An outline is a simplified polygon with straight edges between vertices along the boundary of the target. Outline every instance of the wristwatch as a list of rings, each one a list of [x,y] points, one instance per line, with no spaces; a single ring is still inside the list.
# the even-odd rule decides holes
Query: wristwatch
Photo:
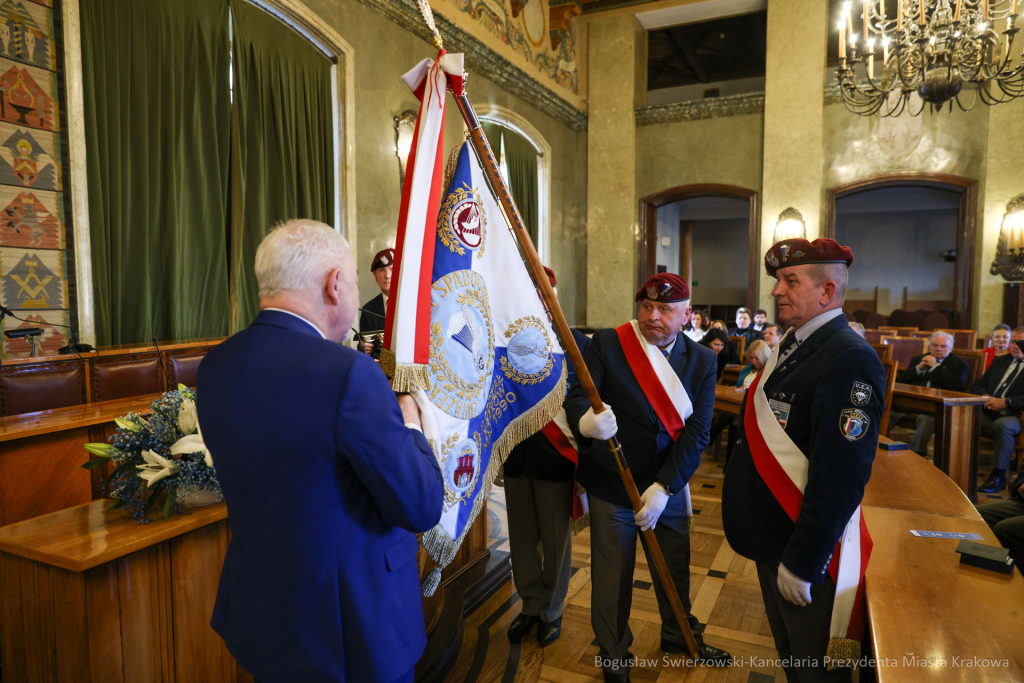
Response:
[[[671,497],[675,492],[671,488],[671,487],[659,481],[653,482],[658,485],[665,491],[667,495]]]

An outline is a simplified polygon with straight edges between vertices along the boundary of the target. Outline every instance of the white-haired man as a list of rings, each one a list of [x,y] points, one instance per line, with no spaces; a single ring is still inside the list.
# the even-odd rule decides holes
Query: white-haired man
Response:
[[[211,623],[241,665],[261,683],[410,682],[426,642],[417,568],[418,533],[433,528],[441,515],[444,487],[437,461],[420,430],[420,414],[411,396],[395,396],[374,360],[338,343],[352,326],[358,307],[356,270],[346,240],[327,224],[296,219],[270,232],[255,255],[261,312],[250,326],[207,354],[198,371],[199,417],[231,515],[232,538],[227,551]]]
[[[897,376],[896,382],[907,384],[961,392],[965,390],[969,369],[967,361],[953,353],[954,337],[947,332],[937,331],[928,338],[928,353],[916,356],[910,360],[906,369]],[[930,415],[918,415],[910,448],[916,453],[926,457],[928,444],[935,430],[935,419]],[[890,431],[905,417],[906,413],[890,412]]]

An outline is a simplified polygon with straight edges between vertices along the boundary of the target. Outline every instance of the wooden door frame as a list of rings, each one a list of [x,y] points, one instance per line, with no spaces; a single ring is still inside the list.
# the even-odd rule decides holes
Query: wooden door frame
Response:
[[[900,186],[931,187],[956,192],[960,195],[956,241],[957,256],[954,277],[954,308],[959,319],[956,323],[958,328],[973,327],[973,299],[975,264],[976,228],[978,203],[978,181],[963,177],[946,174],[918,172],[892,172],[863,178],[826,189],[826,210],[825,237],[835,239],[836,200],[848,196],[875,189]]]
[[[640,222],[637,279],[638,287],[656,272],[657,228],[657,208],[682,200],[704,197],[723,197],[746,200],[749,204],[748,245],[748,285],[746,306],[757,309],[757,292],[759,279],[760,253],[760,217],[759,192],[737,186],[718,184],[694,184],[674,187],[643,197],[640,201]]]

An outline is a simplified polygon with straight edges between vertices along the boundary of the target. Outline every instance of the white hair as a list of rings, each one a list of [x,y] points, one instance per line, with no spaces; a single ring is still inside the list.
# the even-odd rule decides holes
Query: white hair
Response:
[[[951,348],[955,343],[955,339],[953,335],[949,333],[942,331],[936,331],[931,334],[928,339],[930,345],[934,339],[938,337],[942,337],[947,339]]]
[[[817,264],[811,264],[811,276],[816,286],[820,286],[824,281],[831,281],[835,283],[836,289],[834,300],[840,303],[844,303],[847,288],[848,274],[848,266],[844,263],[821,263]]]
[[[261,297],[272,297],[283,291],[298,291],[322,284],[328,273],[335,268],[346,268],[351,261],[351,247],[340,233],[326,224],[308,219],[293,219],[280,225],[267,234],[258,248],[255,261],[255,271]]]

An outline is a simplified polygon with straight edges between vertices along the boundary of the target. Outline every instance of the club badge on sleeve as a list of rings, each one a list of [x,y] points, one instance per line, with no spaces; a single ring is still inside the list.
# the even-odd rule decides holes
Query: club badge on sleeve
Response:
[[[867,433],[867,429],[870,419],[865,413],[858,409],[849,408],[843,410],[840,415],[839,426],[841,432],[846,439],[850,441],[855,441],[860,439]]]
[[[865,383],[854,381],[850,397],[851,402],[855,405],[860,406],[866,405],[870,400],[872,393],[872,387]]]

